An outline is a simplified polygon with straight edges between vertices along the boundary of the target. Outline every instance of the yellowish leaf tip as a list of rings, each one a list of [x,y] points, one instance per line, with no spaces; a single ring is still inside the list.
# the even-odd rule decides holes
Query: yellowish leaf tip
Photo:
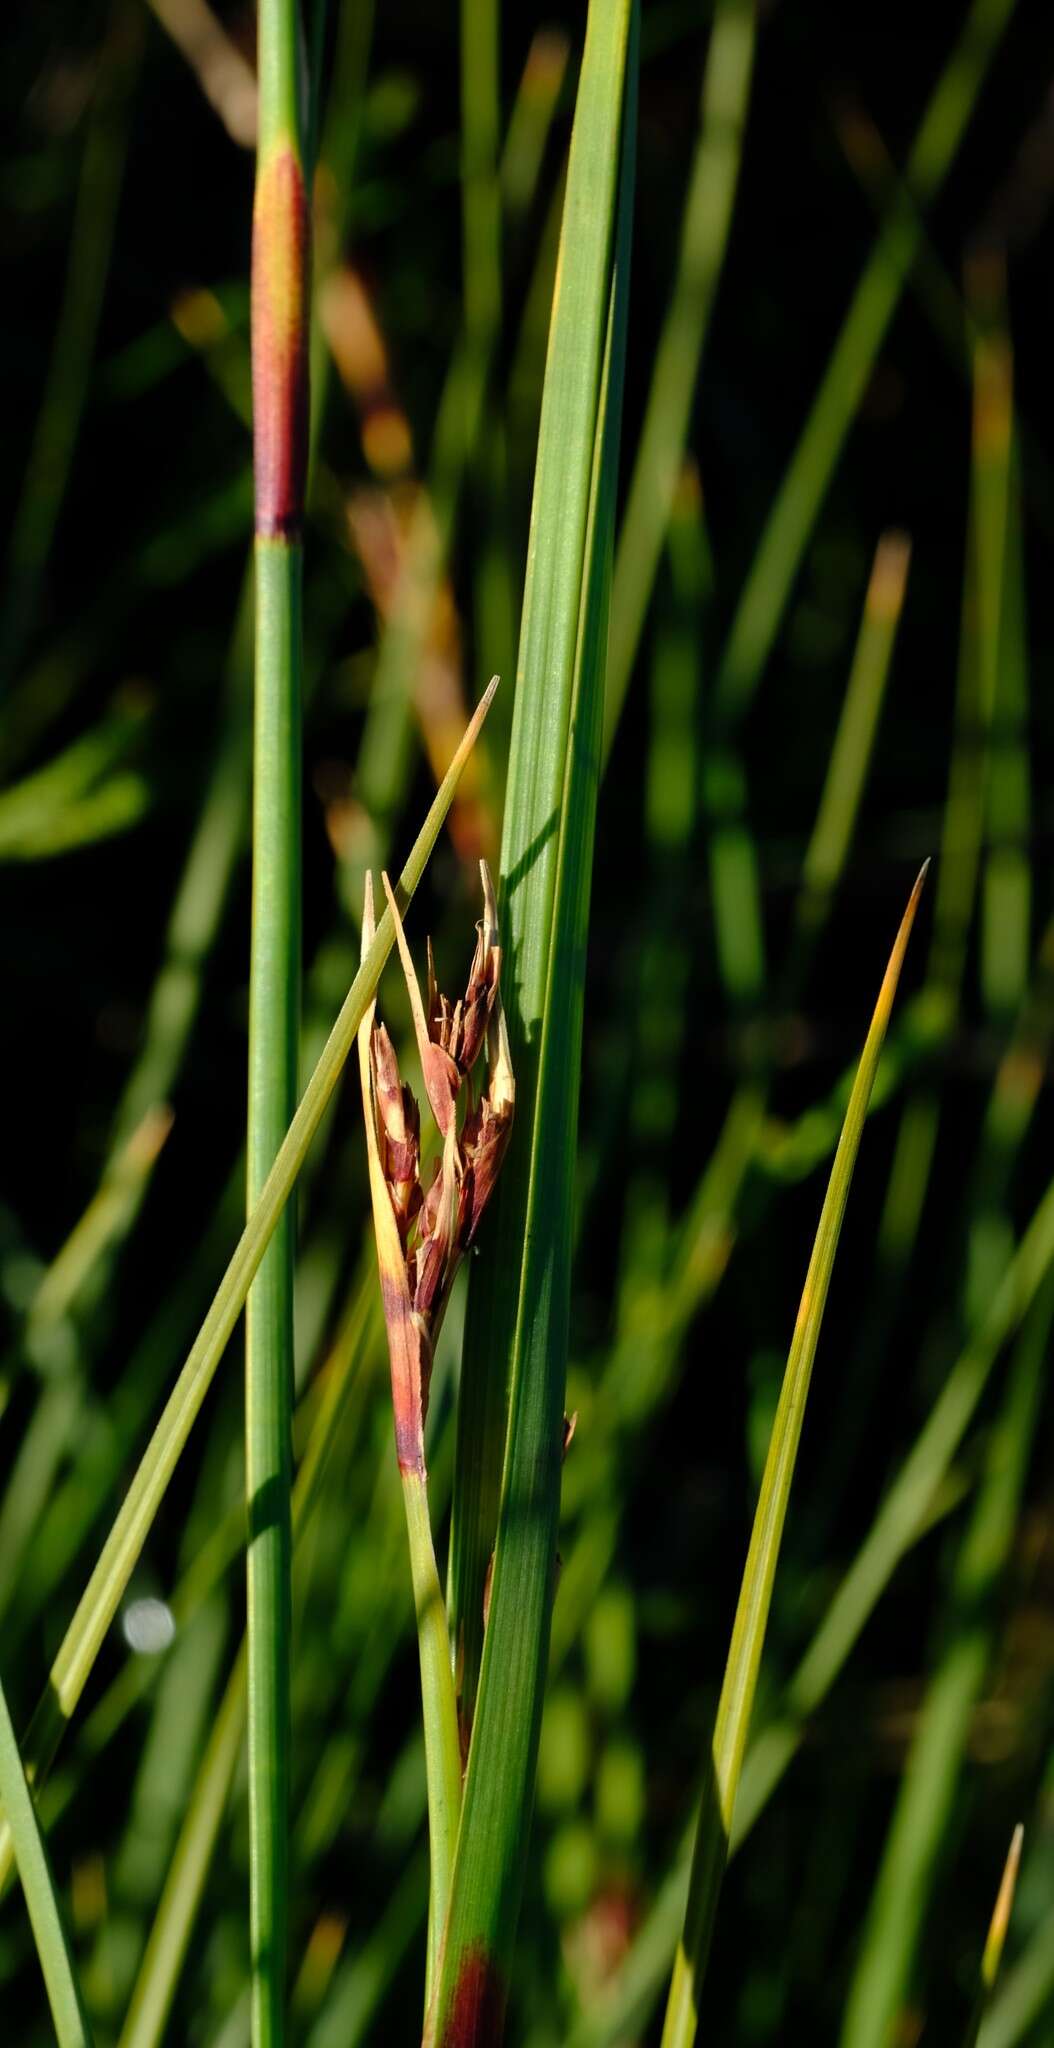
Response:
[[[501,678],[496,674],[491,679],[480,699],[470,720],[462,742],[462,746],[470,746],[474,744],[487,714]]]
[[[1023,1843],[1023,1825],[1019,1822],[1014,1829],[985,1946],[982,1973],[986,1987],[991,1990],[997,1974],[1011,1914]]]
[[[930,863],[928,857],[918,875],[901,921],[885,973],[875,1014],[875,1023],[888,1017],[898,982],[920,897]],[[881,1026],[884,1032],[885,1021]]]
[[[907,915],[913,917],[931,864],[931,856],[928,856],[922,865],[910,896]]]
[[[897,961],[897,972],[912,928],[921,895],[931,862],[928,856],[918,874],[902,919],[894,949],[894,957]]]

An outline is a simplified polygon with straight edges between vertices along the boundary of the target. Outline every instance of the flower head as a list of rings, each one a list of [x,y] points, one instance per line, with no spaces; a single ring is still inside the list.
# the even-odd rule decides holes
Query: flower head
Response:
[[[494,890],[487,864],[480,861],[484,909],[464,995],[453,1004],[437,988],[431,944],[428,949],[427,1007],[422,1001],[394,892],[383,877],[408,991],[427,1098],[443,1144],[427,1193],[420,1178],[420,1113],[411,1091],[402,1081],[387,1029],[375,1024],[375,1004],[370,1005],[359,1031],[359,1056],[376,1241],[391,1365],[399,1466],[424,1473],[423,1438],[434,1347],[457,1267],[474,1239],[495,1184],[512,1127],[515,1088],[499,985],[501,957]],[[372,881],[367,877],[363,924],[364,952],[375,932]],[[485,1043],[487,1050],[487,1083],[474,1100],[471,1075]]]

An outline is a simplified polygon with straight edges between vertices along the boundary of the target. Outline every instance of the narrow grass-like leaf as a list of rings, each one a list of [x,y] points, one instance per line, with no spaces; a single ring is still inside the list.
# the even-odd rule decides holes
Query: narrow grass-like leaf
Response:
[[[800,1748],[808,1722],[826,1698],[902,1560],[937,1519],[953,1461],[1005,1345],[1024,1324],[1054,1259],[1054,1184],[1043,1195],[1014,1254],[985,1298],[971,1300],[965,1343],[920,1434],[891,1482],[878,1514],[769,1721],[749,1743],[733,1823],[731,1854],[738,1852]],[[998,1070],[988,1107],[980,1183],[988,1203],[1003,1201],[1009,1163],[1015,1158],[1042,1089],[1054,1025],[1054,925],[1040,948],[1035,987]],[[573,2048],[610,2048],[633,2039],[660,1993],[683,1921],[691,1843],[687,1833],[680,1856],[627,1957],[596,2007],[572,2034]],[[1003,2048],[1019,2040],[1054,1986],[1049,1937],[1046,1946],[1037,1941],[1007,1979],[985,2031]],[[557,1612],[561,1650],[581,1626],[582,1601],[603,1578],[613,1539],[610,1521],[596,1518],[583,1542],[591,1553],[586,1567],[577,1549],[567,1559]],[[609,1402],[624,1403],[630,1355],[610,1384]],[[635,1392],[645,1353],[641,1323],[632,1357],[632,1385]]]
[[[0,1792],[44,1978],[59,2048],[89,2048],[91,2033],[76,1974],[46,1846],[23,1769],[4,1691],[0,1684]]]
[[[1023,1825],[1018,1823],[1013,1834],[982,1956],[978,1997],[974,2012],[964,2038],[964,2048],[976,2048],[984,2018],[992,1999],[999,1973],[1016,1887],[1023,1840]]]
[[[23,1750],[28,1778],[35,1785],[46,1769],[83,1690],[182,1451],[247,1296],[248,1290],[332,1094],[396,934],[391,912],[387,909],[339,1014],[218,1289],[144,1455],[51,1668],[48,1685],[30,1724]],[[415,892],[498,684],[495,677],[482,698],[433,803],[398,881],[403,908]],[[0,1883],[9,1867],[11,1854],[9,1830],[0,1825]]]
[[[923,868],[910,899],[887,968],[857,1074],[820,1219],[788,1361],[764,1473],[716,1717],[712,1749],[705,1774],[684,1929],[675,1962],[663,2033],[663,2048],[692,2048],[698,2024],[699,1993],[707,1962],[715,1914],[727,1856],[737,1789],[748,1732],[780,1547],[814,1358],[849,1190],[886,1029],[925,873]]]
[[[1020,2042],[1041,2040],[1043,2035],[1035,2031],[1049,2013],[1054,1993],[1054,1906],[1042,1915],[1017,1961],[1001,1976],[998,1988],[982,2021],[978,2038],[978,2048],[1017,2048]]]
[[[736,1843],[747,1833],[798,1749],[806,1723],[837,1676],[897,1566],[932,1516],[938,1491],[977,1407],[1003,1345],[1018,1327],[1054,1260],[1054,1183],[1041,1200],[983,1318],[949,1374],[924,1425],[883,1500],[874,1521],[784,1693],[779,1713],[758,1737],[747,1759],[734,1837]]]
[[[608,302],[618,151],[609,95],[621,92],[625,21],[604,22],[604,8],[594,5],[583,65],[572,167],[569,173],[539,446],[502,847],[503,905],[500,919],[510,964],[508,1021],[519,1094],[516,1133],[497,1200],[495,1223],[482,1234],[487,1250],[471,1288],[461,1400],[451,1553],[451,1625],[461,1671],[462,1718],[471,1724],[482,1643],[482,1595],[497,1524],[509,1357],[517,1312],[508,1274],[519,1270],[530,1167],[540,1029],[549,970],[557,870],[566,801],[566,775],[600,389],[604,328]],[[580,753],[584,736],[577,722],[573,730]]]
[[[523,1846],[530,1815],[554,1585],[566,1357],[572,1196],[584,974],[624,350],[635,113],[636,26],[631,5],[594,2],[589,15],[571,152],[539,441],[502,855],[512,1058],[517,1077],[517,1128],[471,1292],[460,1410],[451,1585],[463,1722],[472,1732],[450,1912],[428,2040],[470,2047],[499,2041],[523,1877]],[[485,1648],[482,1644],[484,1584],[493,1547],[494,1565]],[[508,1443],[501,1475],[506,1373],[510,1376]]]
[[[988,1444],[984,1476],[957,1557],[939,1658],[928,1685],[874,1889],[864,1937],[852,1979],[841,2032],[841,2048],[883,2048],[894,2034],[944,1844],[974,1713],[995,1646],[993,1603],[1016,1531],[1044,1378],[1054,1304],[1054,1293],[1048,1280],[1020,1337],[1002,1408]]]

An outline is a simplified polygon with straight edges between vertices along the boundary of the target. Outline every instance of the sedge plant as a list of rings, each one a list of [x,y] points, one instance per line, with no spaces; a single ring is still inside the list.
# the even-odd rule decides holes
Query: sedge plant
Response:
[[[664,2041],[677,2046],[720,2029],[724,1983],[705,1975],[727,1857],[743,1849],[777,1792],[789,1808],[826,1734],[819,1721],[880,1598],[935,1529],[952,1568],[855,1980],[825,1969],[847,2040],[879,2039],[920,1979],[926,1917],[997,1666],[997,1601],[1022,1570],[1018,1534],[1050,1319],[1054,1194],[1012,1203],[1050,1052],[1049,940],[1032,956],[1022,522],[1029,510],[998,306],[976,307],[978,404],[970,575],[931,968],[878,1060],[911,909],[869,1035],[859,1075],[813,1091],[804,1002],[861,880],[867,819],[881,802],[894,638],[929,582],[926,530],[880,545],[833,745],[808,749],[816,827],[799,845],[784,964],[764,891],[785,856],[749,819],[768,705],[745,724],[926,227],[1009,16],[1011,0],[974,0],[894,194],[736,603],[722,485],[709,498],[713,396],[685,460],[704,346],[721,363],[725,306],[715,298],[727,247],[750,234],[752,101],[772,92],[766,44],[781,33],[754,0],[717,0],[694,154],[668,215],[675,275],[616,533],[639,37],[635,0],[591,0],[566,163],[560,157],[565,44],[533,45],[502,150],[502,45],[515,42],[494,3],[461,9],[461,324],[444,378],[424,489],[413,480],[421,385],[411,365],[415,211],[401,209],[417,136],[413,94],[387,66],[387,22],[260,0],[258,81],[234,51],[258,142],[251,319],[235,289],[195,290],[103,369],[100,397],[196,376],[227,430],[255,433],[255,741],[247,1223],[209,1302],[241,1213],[237,1130],[212,1221],[110,1384],[110,1341],[134,1251],[176,1176],[246,824],[248,583],[230,636],[230,686],[143,1033],[81,1222],[34,1268],[16,1204],[1,1217],[0,1282],[22,1318],[0,1372],[6,1426],[21,1430],[0,1506],[4,1686],[19,1694],[41,1615],[56,1617],[46,1694],[19,1747],[0,1694],[0,1869],[18,1871],[59,2041],[153,2048],[194,2031],[220,2046],[421,2037],[431,2048],[639,2040],[674,1965]],[[653,1448],[681,1368],[714,1304],[729,1315],[761,1240],[781,1259],[779,1199],[835,1156],[766,1462],[767,1387],[750,1360],[747,1438],[760,1496],[695,1827],[678,1794],[669,1853],[659,1843],[666,1757],[684,1740],[677,1710],[647,1729],[659,1602],[626,1565],[632,1515],[655,1512]],[[963,1040],[979,905],[979,986],[995,1079],[948,1238],[965,1264],[919,1341],[920,1414],[861,1530],[844,1511],[874,1404],[859,1401],[860,1360],[825,1389],[830,1487],[788,1515],[791,1474],[856,1146],[870,1109],[886,1109],[899,1132],[864,1346],[878,1374],[908,1294],[917,1243],[941,1187],[939,1059]],[[416,982],[403,922],[490,692],[399,883],[365,903],[360,971],[298,1107],[300,702],[314,690],[339,759],[316,783],[333,858],[333,916],[306,981],[304,1068],[354,970],[362,874],[385,866],[413,788],[415,715],[437,776],[454,729],[462,635],[496,664],[520,571],[510,542],[539,428],[500,858],[488,777],[437,868],[437,954],[453,941],[458,862],[482,879],[484,916],[460,1003]],[[82,738],[70,737],[124,587],[88,604],[19,681],[3,746],[19,778],[0,803],[0,861],[37,864],[153,827],[167,800],[152,731],[135,706],[107,711]],[[95,431],[87,383],[117,210],[139,47],[132,47],[97,236],[74,235],[83,354],[12,646],[35,632],[82,438]],[[1008,1876],[978,1981],[972,1949],[952,2035],[1000,2045],[1044,2026],[1050,1922],[1042,1914],[1042,1830],[1021,1917],[1034,1937],[996,1991]],[[136,544],[124,583],[221,560],[248,531],[248,435],[237,473]],[[326,447],[303,529],[310,355],[313,432],[325,426],[329,357],[359,402],[371,512],[393,537],[397,576],[372,581],[358,485],[350,490]],[[805,1867],[852,1842],[821,1789],[769,2028],[809,1942],[832,1951],[833,1906]],[[609,872],[633,851],[623,802],[653,611],[652,730],[643,823],[645,916],[630,883],[613,927]],[[164,1574],[176,1530],[172,1652],[120,1653],[112,1634],[137,1575]],[[399,948],[431,1144],[375,998],[391,946]],[[572,1315],[572,1260],[590,1297],[594,1242],[618,1240],[611,1332]],[[218,1370],[247,1305],[245,1446],[248,1528],[237,1451],[241,1400]],[[422,1715],[407,1713],[399,1629],[408,1544]],[[364,398],[346,372],[353,310],[366,304],[380,370]],[[308,190],[319,157],[320,301],[329,309],[308,336]],[[134,1474],[79,1605],[71,1581],[124,1471]],[[705,1070],[717,1141],[700,1148],[680,1082]],[[332,1115],[338,1077],[356,1039],[359,1109]],[[939,832],[899,816],[897,848],[915,864]],[[618,999],[584,1009],[587,944]],[[143,1731],[143,1760],[122,1813],[117,1764]],[[727,1027],[728,1113],[721,1126],[721,1075],[701,1054]],[[109,1829],[92,1843],[82,1787],[103,1786]],[[397,219],[406,279],[386,272],[385,218]],[[645,17],[649,62],[684,26]],[[594,862],[596,816],[610,763],[609,839]],[[862,589],[873,529],[858,535],[848,589]],[[84,1701],[68,1762],[45,1783],[58,1743]],[[792,665],[814,628],[804,609],[787,638]],[[291,1193],[312,1172],[298,1246]],[[317,86],[332,45],[334,91],[324,116]],[[356,606],[376,615],[378,647],[364,648]],[[755,2036],[761,1972],[743,1972]],[[244,1643],[235,1580],[248,1561]]]

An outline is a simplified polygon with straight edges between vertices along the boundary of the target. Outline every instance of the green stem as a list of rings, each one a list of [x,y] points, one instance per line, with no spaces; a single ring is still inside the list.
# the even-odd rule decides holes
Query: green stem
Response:
[[[460,1813],[462,1784],[459,1728],[445,1607],[436,1564],[428,1506],[426,1479],[420,1474],[403,1470],[402,1477],[419,1645],[430,1837],[431,1875],[426,1993],[426,2008],[429,2001],[447,1914]]]
[[[250,1212],[264,1185],[296,1107],[299,1027],[302,523],[308,428],[308,211],[304,178],[298,0],[261,0],[259,11],[259,138],[253,220],[252,341],[256,564],[253,884],[246,1196]],[[295,1212],[291,1205],[283,1215],[248,1297],[246,1329],[246,1476],[248,1511],[247,1648],[253,2048],[281,2048],[285,2037],[290,1709],[291,1528],[290,1520]]]
[[[254,2044],[277,2044],[283,2040],[288,1877],[287,1836],[289,1757],[290,1510],[295,1208],[286,1206],[248,1297],[246,1327],[246,1481],[249,1516],[248,1573],[250,1860]],[[299,1003],[301,550],[298,544],[258,538],[252,936],[246,1198],[251,1212],[295,1109]]]
[[[260,0],[259,11],[257,64],[259,97],[258,164],[264,165],[279,142],[301,135],[301,108],[299,42],[300,28],[298,10],[295,0]]]

